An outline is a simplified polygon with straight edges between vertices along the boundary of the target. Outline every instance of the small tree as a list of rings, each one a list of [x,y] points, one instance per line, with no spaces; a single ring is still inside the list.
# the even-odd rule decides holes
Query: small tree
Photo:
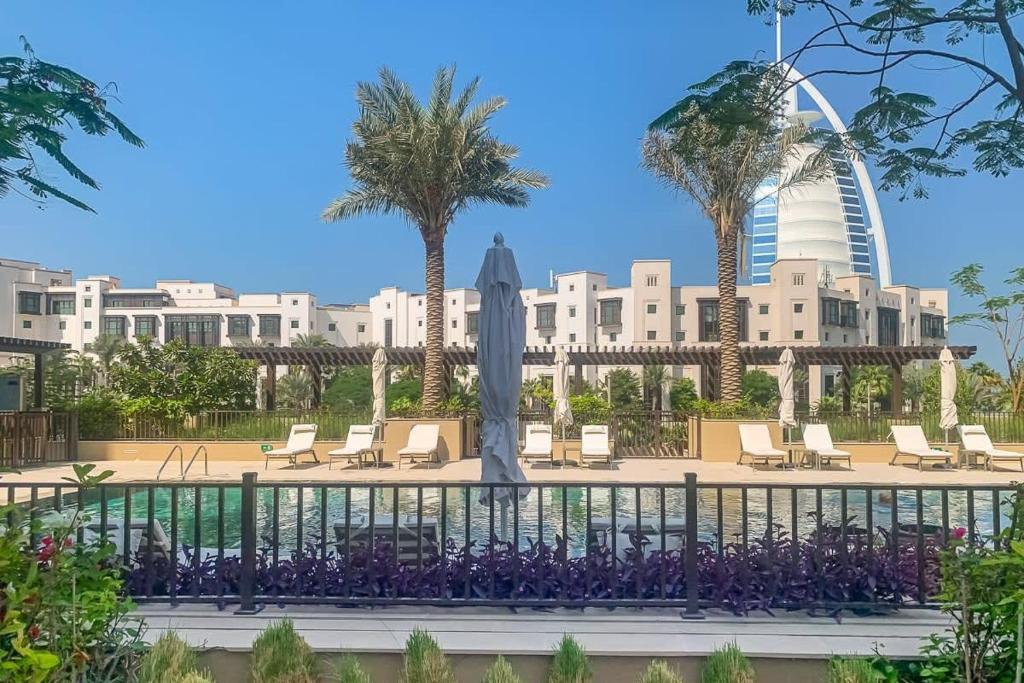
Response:
[[[548,677],[548,683],[587,683],[593,679],[593,674],[589,660],[584,649],[572,636],[564,635],[554,653],[551,664]]]
[[[635,409],[642,403],[641,380],[633,371],[627,368],[614,368],[606,373],[603,383],[603,387],[606,397],[610,397],[610,405],[613,410],[630,409]]]
[[[295,629],[291,619],[284,619],[268,626],[253,642],[251,661],[251,672],[253,683],[315,683],[318,679],[316,656],[309,645]]]
[[[691,378],[679,378],[673,382],[670,394],[670,401],[672,410],[679,411],[691,411],[695,406],[699,399],[694,380]]]
[[[780,396],[778,389],[778,379],[761,369],[753,369],[744,373],[741,384],[743,399],[753,405],[765,407],[772,406],[778,403]]]
[[[984,266],[974,262],[953,273],[950,281],[969,299],[978,303],[978,311],[958,315],[949,319],[949,326],[964,325],[984,330],[995,336],[998,341],[1007,371],[1006,385],[1008,390],[1010,407],[1015,413],[1024,410],[1024,331],[1024,267],[1014,268],[1004,282],[1008,287],[1006,294],[992,294],[981,281]]]
[[[403,663],[402,676],[402,683],[455,683],[455,678],[449,661],[433,637],[425,631],[415,629],[407,640]]]
[[[662,388],[671,382],[672,378],[670,372],[666,366],[660,365],[643,366],[642,380],[644,392],[647,396],[647,400],[652,410],[662,410],[666,407],[662,405]]]

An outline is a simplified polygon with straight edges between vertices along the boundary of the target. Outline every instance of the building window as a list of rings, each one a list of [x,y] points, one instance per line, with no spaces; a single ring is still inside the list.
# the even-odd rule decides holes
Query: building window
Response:
[[[220,315],[175,315],[165,317],[165,341],[169,342],[176,339],[180,340],[187,345],[208,347],[219,346],[220,338]]]
[[[126,319],[122,316],[105,316],[103,319],[103,334],[109,336],[122,338],[126,336]]]
[[[840,302],[836,299],[826,298],[821,300],[822,310],[822,324],[838,326],[840,323]]]
[[[921,313],[921,336],[936,339],[941,339],[945,338],[944,316]]]
[[[536,306],[536,328],[545,330],[555,329],[555,304],[544,304]]]
[[[328,323],[328,331],[330,332],[334,332],[337,330],[337,326],[335,322],[332,322]]]
[[[421,319],[417,321],[418,325],[416,326],[420,327],[423,327],[423,320]]]
[[[769,312],[769,305],[767,304],[760,304],[759,307],[759,314],[762,315],[767,315]]]
[[[720,314],[719,309],[719,301],[715,300],[698,301],[699,315],[698,340],[702,342],[720,342],[719,329]],[[747,324],[748,302],[744,299],[737,299],[736,304],[738,324],[739,341],[744,342],[748,341]]]
[[[41,313],[41,294],[33,292],[18,292],[18,312],[22,314],[30,314],[37,315]]]
[[[656,287],[658,284],[658,275],[646,275],[646,283],[648,287]]]
[[[594,284],[592,286],[592,291],[597,291],[597,286],[598,285]]]
[[[298,306],[299,304],[299,303],[298,299],[292,299],[291,301],[291,305],[294,306]]]
[[[388,348],[392,347],[393,343],[393,319],[384,319],[384,346]]]
[[[114,308],[159,308],[166,304],[163,297],[158,295],[133,295],[103,295],[103,303],[105,307]]]
[[[269,314],[263,315],[259,315],[259,336],[280,336],[280,329],[281,319],[280,315]]]
[[[91,330],[92,328],[92,322],[90,321],[84,321],[83,326],[83,328],[87,330]]]
[[[650,304],[650,303],[646,305],[647,314],[656,314],[657,312],[657,305],[655,304]]]
[[[84,287],[84,291],[87,292],[91,292],[91,286],[87,285]]]
[[[843,343],[847,343],[848,339],[848,335],[847,334],[843,334]]]
[[[899,312],[897,309],[885,308],[878,308],[878,345],[883,346],[896,346],[899,342]]]
[[[826,341],[826,342],[830,340],[830,334],[829,332],[825,332],[824,335],[824,341]]]
[[[31,329],[32,327],[32,321],[28,320],[24,320],[23,322],[22,320],[22,327],[25,329]]]
[[[551,344],[552,338],[551,336],[546,336],[545,338],[544,336],[545,344]]]
[[[451,322],[451,328],[453,329],[457,329],[457,319],[452,319]]]
[[[73,315],[75,312],[75,301],[73,296],[60,296],[62,297],[51,296],[49,300],[50,309],[50,313],[56,315]]]
[[[479,312],[470,312],[466,314],[466,328],[467,334],[478,334],[479,330]]]
[[[364,323],[361,323],[357,324],[357,332],[360,333],[365,333],[366,329],[366,325]]]
[[[290,321],[290,328],[293,329],[299,329],[299,321],[294,319],[293,319],[291,320]]]
[[[90,297],[85,297],[83,300],[83,307],[86,308],[91,308],[92,306],[92,298]]]
[[[600,315],[600,325],[621,325],[621,321],[622,299],[607,299],[599,301]]]
[[[156,337],[156,316],[136,316],[134,319],[134,334],[135,338],[148,337]]]
[[[569,317],[571,318],[575,318],[576,316],[576,307],[571,305],[568,309]]]
[[[840,303],[840,325],[843,327],[847,327],[856,328],[858,325],[858,307],[856,302],[847,302],[845,301]]]
[[[609,333],[609,341],[613,342],[617,341],[617,333]]]
[[[685,305],[676,305],[675,307],[675,311],[676,315],[681,316],[685,314]]]
[[[650,341],[655,341],[657,338],[657,332],[653,330],[648,330],[646,334],[647,340]]]
[[[759,341],[765,342],[769,340],[769,332],[767,331],[760,331],[759,334]]]
[[[570,333],[569,338],[569,342],[572,343],[576,341],[576,334],[574,333]]]
[[[681,342],[685,340],[685,332],[683,331],[678,331],[674,333],[674,338],[676,342]]]
[[[386,302],[385,307],[386,309],[390,310],[391,306],[391,304],[390,302]]]
[[[228,337],[250,337],[251,318],[248,316],[228,315]]]
[[[798,314],[803,312],[803,303],[795,303],[793,308],[794,312]]]
[[[804,286],[804,274],[800,273],[794,273],[792,276],[792,282],[793,286]]]
[[[803,340],[804,336],[803,330],[795,330],[794,333],[794,339],[799,340]]]
[[[570,293],[571,292],[575,291],[575,285],[570,283],[568,289]]]
[[[67,324],[68,323],[64,320],[60,320],[58,323],[58,329],[61,330],[66,330]]]

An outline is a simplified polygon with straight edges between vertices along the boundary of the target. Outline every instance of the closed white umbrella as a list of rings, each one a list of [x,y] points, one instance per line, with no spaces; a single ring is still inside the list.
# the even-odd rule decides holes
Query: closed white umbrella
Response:
[[[385,377],[387,362],[386,354],[383,348],[378,348],[375,352],[372,359],[373,412],[372,422],[374,426],[381,430],[380,434],[382,435],[382,429],[386,416],[386,405],[385,394],[386,386]]]
[[[781,353],[778,369],[778,386],[781,400],[779,406],[779,425],[784,428],[796,426],[795,409],[794,379],[795,369],[795,359],[792,351],[787,348]]]
[[[955,396],[957,384],[956,369],[956,362],[949,348],[945,346],[939,355],[940,375],[940,416],[939,425],[946,433],[946,439],[948,443],[948,430],[956,428],[959,421],[957,407],[955,403]]]
[[[479,375],[479,391],[482,420],[481,483],[490,484],[522,483],[527,480],[518,462],[518,414],[522,377],[522,365],[526,334],[525,309],[520,293],[522,284],[512,250],[506,247],[499,232],[494,238],[494,246],[488,249],[475,288],[480,292],[479,337],[477,348],[477,363]],[[512,493],[511,487],[496,487],[493,495],[501,504],[503,537],[508,502]],[[527,489],[518,488],[520,496],[525,496]],[[486,489],[481,500],[490,499]]]
[[[555,367],[553,379],[554,421],[561,424],[563,441],[566,424],[570,425],[574,422],[568,397],[569,375],[569,365],[568,356],[564,348],[560,346],[556,349],[554,363]]]

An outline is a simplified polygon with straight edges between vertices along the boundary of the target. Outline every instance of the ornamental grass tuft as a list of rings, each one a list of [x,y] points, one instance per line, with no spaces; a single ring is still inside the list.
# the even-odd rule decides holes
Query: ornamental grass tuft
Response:
[[[885,679],[882,674],[875,669],[870,660],[859,658],[845,658],[837,657],[830,660],[827,683],[877,683]]]
[[[288,618],[269,625],[253,642],[252,659],[252,683],[315,683],[319,681],[315,656],[311,648],[301,636],[295,631],[293,622]]]
[[[403,664],[402,679],[403,683],[455,683],[454,674],[447,658],[433,637],[425,631],[415,629],[407,641]]]
[[[197,657],[193,648],[189,645],[174,632],[169,631],[163,634],[150,648],[141,659],[138,675],[138,683],[179,683],[186,675],[195,673],[199,670]]]
[[[754,683],[755,678],[753,669],[749,661],[737,646],[733,643],[716,650],[708,659],[703,669],[701,679],[702,683]]]
[[[574,638],[564,634],[554,654],[549,672],[548,683],[587,683],[593,679],[593,675],[589,661],[584,649]]]
[[[509,662],[503,657],[499,655],[497,659],[488,669],[485,673],[482,683],[522,683],[522,679],[514,670]]]
[[[357,658],[350,654],[343,657],[339,665],[335,679],[337,683],[371,683],[371,679],[362,667]]]
[[[638,680],[638,683],[683,683],[682,676],[666,662],[662,660],[656,660],[651,662]]]

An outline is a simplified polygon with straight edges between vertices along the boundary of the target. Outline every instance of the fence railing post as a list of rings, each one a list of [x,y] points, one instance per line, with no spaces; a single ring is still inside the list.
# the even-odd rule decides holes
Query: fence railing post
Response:
[[[699,603],[698,536],[698,513],[697,478],[696,473],[688,472],[685,476],[685,519],[686,529],[684,570],[686,581],[686,604],[683,619],[702,619]]]
[[[241,498],[241,559],[239,589],[240,606],[236,614],[255,614],[258,610],[255,601],[257,534],[256,527],[256,492],[257,472],[246,472],[242,475]]]

